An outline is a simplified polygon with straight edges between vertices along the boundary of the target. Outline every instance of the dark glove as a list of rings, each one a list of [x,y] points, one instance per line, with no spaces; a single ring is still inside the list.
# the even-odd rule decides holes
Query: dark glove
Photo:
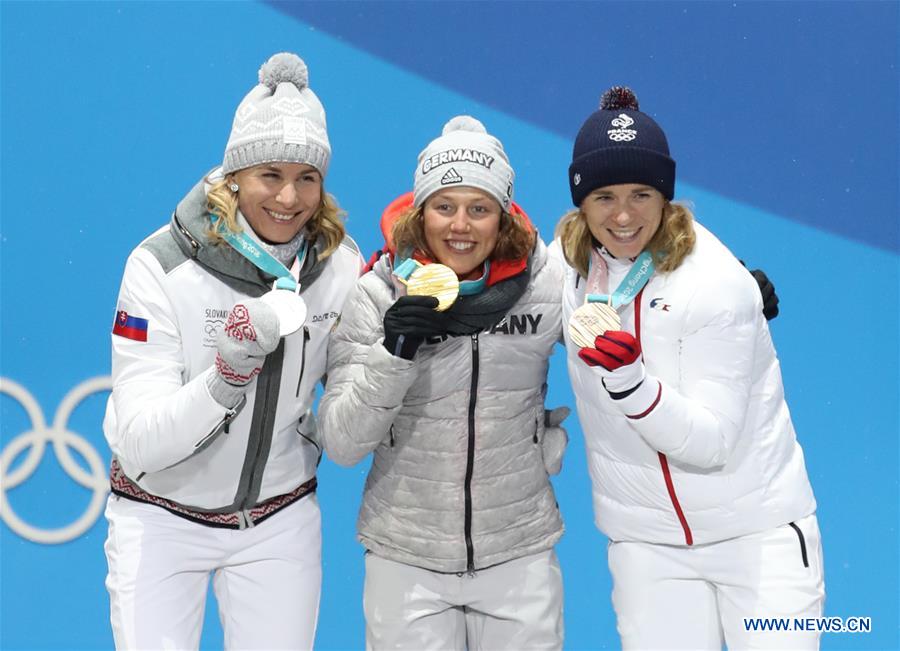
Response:
[[[429,296],[402,296],[386,311],[383,321],[385,335],[383,345],[391,354],[409,360],[413,359],[420,345],[429,337],[444,335],[447,331],[447,320],[445,314],[434,309],[439,303],[437,298]]]
[[[779,310],[778,306],[779,302],[778,296],[776,295],[774,286],[763,270],[759,269],[749,271],[758,284],[762,296],[763,304],[763,314],[767,320],[772,320],[779,314]]]
[[[763,314],[767,320],[771,320],[778,316],[779,312],[778,306],[779,302],[778,296],[776,295],[774,286],[763,270],[759,269],[749,270],[756,281],[761,293],[763,304]],[[747,266],[742,259],[740,261],[742,265]]]

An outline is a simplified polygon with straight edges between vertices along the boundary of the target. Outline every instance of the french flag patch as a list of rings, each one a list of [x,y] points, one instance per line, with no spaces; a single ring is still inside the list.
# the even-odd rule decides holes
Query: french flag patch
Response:
[[[137,341],[146,342],[149,323],[147,319],[131,316],[124,309],[117,312],[112,332],[114,334]]]

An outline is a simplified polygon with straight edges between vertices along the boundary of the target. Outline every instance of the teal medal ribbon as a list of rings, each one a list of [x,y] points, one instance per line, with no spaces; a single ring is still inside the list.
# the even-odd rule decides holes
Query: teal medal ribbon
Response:
[[[261,300],[270,306],[278,316],[280,335],[284,337],[300,329],[306,321],[307,309],[304,300],[299,296],[300,284],[288,268],[243,232],[234,233],[227,229],[221,235],[230,246],[259,269],[276,278],[272,290],[262,296]],[[308,250],[308,243],[305,239],[297,255],[296,269],[301,269]],[[214,226],[220,217],[211,213],[211,220]]]
[[[490,272],[490,261],[485,259],[484,266],[484,272],[480,279],[459,282],[459,295],[472,295],[480,293],[484,288]],[[401,260],[394,268],[393,275],[402,280],[408,280],[414,271],[423,265],[410,257]]]
[[[586,303],[599,302],[609,304],[613,308],[617,310],[631,302],[649,281],[655,270],[652,255],[645,250],[637,257],[623,280],[612,294],[588,293],[585,298]],[[608,271],[606,267],[606,263],[599,254],[591,256],[591,266],[589,273],[588,287],[595,286],[607,278]],[[595,261],[598,267],[602,266],[602,269],[595,269]]]
[[[261,270],[277,278],[273,288],[289,290],[295,292],[299,291],[299,284],[288,268],[280,262],[251,238],[244,233],[234,233],[226,229],[221,235],[232,248]],[[298,269],[301,268],[307,252],[308,242],[304,240],[302,247],[297,253],[298,261]],[[218,215],[211,214],[211,220],[214,225],[219,219]]]

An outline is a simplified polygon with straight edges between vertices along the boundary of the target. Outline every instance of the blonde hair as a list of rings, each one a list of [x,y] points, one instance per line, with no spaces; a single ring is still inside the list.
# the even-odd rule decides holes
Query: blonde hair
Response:
[[[335,251],[343,240],[346,233],[343,221],[346,213],[339,207],[334,197],[326,192],[323,181],[321,192],[321,203],[315,213],[304,226],[307,238],[312,241],[322,238],[326,244],[319,254],[319,260],[324,260]],[[207,196],[208,211],[220,218],[210,223],[208,234],[214,244],[222,243],[225,230],[235,233],[241,232],[242,228],[237,222],[238,196],[228,187],[233,180],[226,178],[213,182]]]
[[[677,269],[694,247],[696,236],[693,226],[693,214],[686,205],[667,201],[664,207],[660,226],[645,248],[651,253],[657,271],[668,272]],[[555,236],[559,238],[566,261],[584,277],[588,276],[590,254],[594,239],[587,225],[586,219],[580,209],[573,209],[562,217],[555,230]]]
[[[496,260],[519,260],[528,256],[535,245],[535,233],[522,219],[501,210],[498,239],[489,259]],[[434,253],[429,249],[424,232],[424,206],[409,208],[400,215],[392,227],[391,238],[395,251],[404,255],[413,251],[418,251],[434,261]]]

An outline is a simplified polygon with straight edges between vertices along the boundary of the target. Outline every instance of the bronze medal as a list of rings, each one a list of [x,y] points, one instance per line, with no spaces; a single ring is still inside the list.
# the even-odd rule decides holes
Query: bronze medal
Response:
[[[573,343],[580,348],[593,348],[596,337],[609,330],[621,330],[621,320],[618,314],[612,306],[606,303],[594,302],[589,302],[578,308],[572,315],[569,321],[569,334]]]

